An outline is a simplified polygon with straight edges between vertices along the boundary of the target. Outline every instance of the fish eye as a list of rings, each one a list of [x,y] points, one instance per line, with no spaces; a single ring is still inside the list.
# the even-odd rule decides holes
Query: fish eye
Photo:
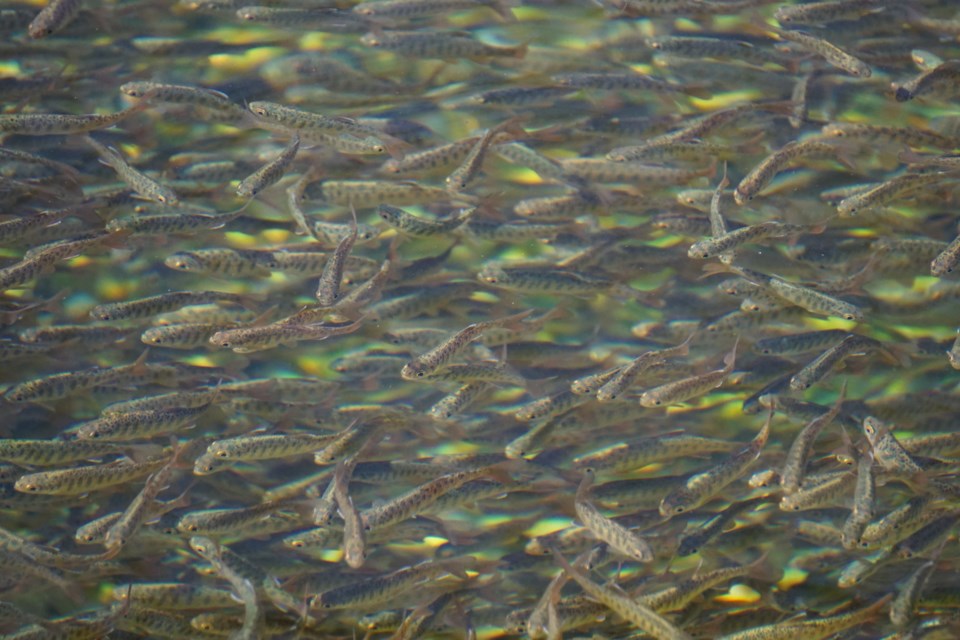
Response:
[[[684,507],[682,506],[677,506],[674,510],[675,513],[680,513],[684,512]]]
[[[224,458],[228,457],[228,453],[225,451],[220,450],[222,451],[217,451],[215,455],[220,458]]]
[[[417,377],[421,377],[421,379],[424,375],[424,372],[420,371],[421,372],[417,372]]]

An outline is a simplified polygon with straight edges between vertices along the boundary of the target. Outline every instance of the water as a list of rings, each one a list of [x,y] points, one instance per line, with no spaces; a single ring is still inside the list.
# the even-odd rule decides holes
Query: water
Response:
[[[656,608],[672,633],[710,639],[765,625],[754,637],[955,637],[956,452],[954,222],[956,17],[948,3],[841,2],[807,21],[800,6],[777,1],[624,2],[417,5],[394,17],[300,1],[251,10],[225,3],[83,3],[75,20],[40,40],[26,34],[40,6],[4,5],[3,146],[2,167],[2,423],[4,560],[15,580],[1,581],[8,637],[46,637],[68,627],[75,637],[479,637],[548,636],[547,622],[526,623],[562,563],[595,549],[585,578],[609,591],[584,600],[583,587],[570,579],[555,605],[563,637],[642,638],[636,627],[594,601],[620,592]],[[112,114],[137,105],[117,123],[62,135],[18,134],[16,114]],[[147,465],[133,477],[93,489],[30,491],[38,473],[73,468],[96,475],[111,465]],[[652,561],[626,557],[580,527],[577,510],[587,504],[627,528],[652,551]],[[258,101],[343,119],[298,115],[299,149],[249,201],[236,195],[239,183],[292,148],[289,121],[269,120]],[[77,528],[121,511],[136,522],[116,545],[75,539]],[[640,358],[632,385],[570,396],[570,385]],[[205,585],[221,592],[187,604],[126,590],[129,584]],[[781,481],[802,428],[835,409],[805,456],[800,484]],[[343,557],[350,503],[367,526],[362,559]],[[704,591],[671,605],[650,598],[733,566]],[[696,241],[772,220],[745,233],[703,259],[687,253]],[[401,587],[358,601],[342,598],[344,584],[364,589],[396,571]],[[200,532],[179,519],[205,509],[246,509]],[[47,462],[13,452],[18,439],[60,440]],[[116,447],[66,458],[72,441],[94,432]],[[178,291],[237,294],[151,301],[147,308],[103,307]],[[164,395],[133,425],[106,422],[137,407],[115,405]],[[315,295],[320,280],[340,286],[339,307],[319,309]],[[430,350],[472,324],[493,321],[435,359]],[[422,379],[400,371],[419,356],[442,364]],[[108,146],[143,178],[106,166]],[[374,527],[385,505],[402,511],[392,526]],[[465,141],[405,171],[420,152]],[[347,257],[342,280],[324,265],[337,252]],[[381,203],[419,218],[387,222]],[[917,508],[888,535],[886,516]],[[587,466],[598,469],[594,487],[578,489]],[[339,501],[325,492],[341,467]],[[189,87],[140,90],[140,80]],[[414,505],[389,502],[421,488]],[[647,453],[615,464],[628,446]],[[784,28],[825,39],[811,44]],[[689,378],[682,392],[660,386]]]

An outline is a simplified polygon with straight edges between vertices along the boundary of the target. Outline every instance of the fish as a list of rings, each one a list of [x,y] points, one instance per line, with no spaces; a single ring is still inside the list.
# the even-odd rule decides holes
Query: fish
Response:
[[[789,448],[780,473],[780,487],[786,495],[799,491],[803,485],[807,464],[813,443],[822,431],[834,421],[842,409],[843,402],[846,396],[846,386],[844,386],[837,400],[831,409],[810,421],[804,427],[793,440]]]
[[[835,366],[848,356],[861,352],[871,351],[880,348],[880,343],[872,339],[863,337],[852,333],[833,346],[829,348],[791,377],[790,382],[790,388],[797,391],[805,390],[821,379]]]
[[[470,150],[461,163],[445,180],[446,188],[453,194],[458,194],[464,191],[470,183],[480,172],[486,156],[495,139],[505,134],[508,139],[512,136],[522,137],[526,135],[526,131],[519,125],[524,118],[514,117],[487,130]]]
[[[253,198],[264,189],[279,181],[295,158],[300,146],[300,136],[295,133],[292,137],[290,143],[273,159],[258,169],[252,174],[244,179],[237,188],[236,194],[242,198]]]
[[[714,388],[721,386],[734,368],[739,341],[736,341],[730,353],[725,356],[723,368],[701,375],[666,383],[657,387],[644,391],[640,398],[640,405],[650,408],[682,402],[698,396]]]
[[[639,562],[646,563],[654,560],[654,551],[648,542],[615,521],[603,515],[589,500],[589,488],[593,484],[594,474],[593,469],[586,469],[582,480],[575,497],[575,507],[578,519],[599,539],[607,543],[612,549],[620,554]]]
[[[81,0],[50,0],[29,24],[27,32],[30,37],[36,39],[44,38],[58,32],[72,22],[79,15],[82,5]]]
[[[378,208],[378,215],[389,225],[404,234],[416,237],[433,237],[450,234],[467,222],[476,212],[476,208],[466,208],[454,217],[444,220],[430,220],[408,213],[402,209],[385,204],[380,204]]]
[[[689,477],[682,487],[666,495],[660,502],[659,511],[663,517],[672,517],[700,506],[723,488],[744,474],[759,456],[769,437],[772,411],[762,429],[747,447],[732,455],[722,463],[707,470]]]
[[[421,58],[448,60],[466,59],[476,61],[490,60],[496,58],[524,58],[528,48],[526,44],[514,46],[490,45],[466,35],[443,33],[431,33],[396,31],[385,32],[368,32],[359,41],[367,47],[385,50],[397,55]]]
[[[194,426],[198,418],[206,412],[215,400],[217,396],[213,396],[209,403],[195,407],[180,407],[165,409],[135,411],[111,414],[73,427],[72,431],[78,440],[122,441],[143,439],[160,435],[167,435]]]
[[[242,327],[217,331],[208,340],[211,345],[232,350],[236,353],[250,353],[273,348],[280,345],[292,345],[303,340],[325,340],[334,336],[352,333],[361,327],[364,317],[352,322],[334,325],[322,324],[276,323],[255,327]]]
[[[344,538],[343,542],[344,558],[351,568],[357,569],[363,566],[366,554],[363,520],[359,511],[354,505],[348,491],[348,477],[356,463],[355,455],[349,462],[342,461],[339,463],[332,482],[333,490],[333,496],[344,522]]]
[[[894,85],[896,102],[905,102],[920,97],[930,95],[938,97],[948,97],[957,93],[955,88],[960,72],[960,66],[954,61],[945,61],[926,71],[912,80],[902,84]]]
[[[619,396],[636,381],[639,376],[651,366],[669,357],[686,355],[689,350],[689,344],[696,334],[692,333],[684,342],[675,347],[645,352],[620,369],[596,391],[596,399],[602,402],[614,401]]]
[[[165,205],[177,205],[180,201],[179,196],[170,188],[154,180],[130,165],[116,149],[105,146],[87,135],[84,141],[94,149],[100,158],[101,162],[113,169],[122,180],[126,183],[138,194],[145,199],[154,200]]]
[[[775,29],[774,33],[780,38],[794,43],[806,50],[821,57],[830,65],[858,78],[871,78],[872,70],[870,66],[855,56],[826,40],[800,31]]]
[[[219,117],[229,120],[241,121],[246,117],[246,111],[222,92],[209,88],[144,81],[132,81],[124,84],[119,87],[120,92],[127,96],[150,103],[157,102],[163,103],[195,105],[218,113]]]
[[[367,608],[387,602],[392,598],[426,580],[434,579],[444,574],[462,575],[464,568],[475,564],[475,560],[468,556],[429,561],[402,568],[389,573],[328,590],[312,596],[308,603],[309,609],[328,609],[365,607]]]
[[[163,459],[138,463],[120,461],[97,465],[83,466],[24,474],[17,479],[13,489],[24,493],[54,495],[75,495],[123,484],[154,472],[167,462]]]
[[[341,298],[340,288],[347,259],[358,237],[358,231],[356,221],[356,213],[351,204],[351,210],[353,225],[350,234],[345,236],[341,239],[333,253],[329,256],[319,280],[315,296],[320,306],[331,307]]]
[[[183,307],[204,304],[222,302],[246,305],[250,304],[250,299],[243,295],[214,291],[179,291],[161,294],[144,298],[120,302],[97,305],[91,309],[90,316],[95,319],[103,321],[122,320],[146,318],[176,310]]]
[[[451,336],[430,350],[418,356],[406,364],[401,370],[401,376],[409,380],[423,377],[435,371],[446,364],[473,342],[481,337],[483,332],[496,328],[516,326],[524,319],[532,314],[534,310],[529,310],[509,316],[500,319],[471,324]]]
[[[556,550],[553,555],[558,563],[588,594],[602,603],[639,629],[660,640],[679,640],[691,637],[676,627],[668,620],[643,603],[621,594],[607,586],[599,585],[591,581],[581,569],[571,566]]]
[[[800,142],[792,141],[768,156],[745,176],[734,190],[733,196],[736,203],[742,205],[751,200],[784,168],[790,163],[800,158],[811,157],[834,157],[846,165],[851,165],[843,156],[843,148],[834,143],[814,138]]]
[[[345,135],[358,140],[362,140],[371,137],[379,141],[385,152],[389,152],[395,157],[402,157],[409,144],[395,137],[386,134],[374,128],[361,124],[350,118],[325,116],[275,103],[263,101],[255,101],[246,105],[259,124],[280,132],[293,131],[302,142],[327,144]]]
[[[364,531],[369,532],[380,528],[384,528],[407,519],[424,510],[439,499],[443,494],[454,490],[475,479],[491,474],[491,470],[486,467],[440,475],[433,480],[417,487],[400,496],[380,505],[361,511],[360,515]]]
[[[143,110],[143,106],[135,105],[111,114],[85,114],[77,115],[42,113],[18,114],[6,114],[0,115],[0,132],[11,134],[38,136],[46,136],[83,133],[111,127],[133,114]],[[73,2],[77,0],[67,0]]]

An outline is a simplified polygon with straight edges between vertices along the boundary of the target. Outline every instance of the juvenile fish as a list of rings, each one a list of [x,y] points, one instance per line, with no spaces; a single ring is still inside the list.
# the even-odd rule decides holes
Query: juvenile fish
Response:
[[[326,116],[270,102],[256,101],[248,105],[249,110],[257,117],[259,123],[275,130],[284,131],[294,131],[303,142],[328,143],[344,135],[359,141],[374,137],[381,144],[384,152],[388,152],[397,157],[402,157],[406,150],[410,145],[402,140],[386,134],[372,127],[361,124],[352,119],[339,116]]]
[[[481,468],[441,475],[435,479],[412,489],[405,493],[379,506],[375,506],[361,512],[364,531],[381,529],[410,518],[425,510],[447,493],[454,490],[475,479],[492,474],[490,468]]]
[[[475,61],[486,61],[495,58],[523,58],[527,51],[527,45],[511,46],[501,46],[489,45],[469,36],[438,32],[392,31],[393,32],[367,33],[359,41],[368,47],[379,48],[400,55],[422,58],[448,60],[467,59]]]
[[[668,518],[701,506],[725,487],[743,475],[759,456],[769,437],[772,412],[756,437],[742,450],[718,465],[688,478],[683,486],[671,492],[662,499],[658,510],[662,516]]]
[[[792,442],[785,459],[780,474],[780,486],[784,493],[789,495],[800,490],[804,483],[804,479],[807,464],[814,442],[824,428],[830,425],[840,412],[845,395],[846,389],[845,384],[836,402],[831,409],[810,421],[805,426],[797,435]]]
[[[488,7],[502,17],[509,20],[514,18],[508,6],[501,0],[378,0],[362,2],[352,7],[353,12],[367,17],[410,20],[425,17],[430,18],[450,12],[473,9],[481,7]]]
[[[239,324],[231,322],[218,322],[214,323],[186,323],[165,325],[148,329],[141,334],[141,342],[148,345],[166,348],[189,350],[198,348],[211,346],[210,338],[219,331],[236,328]]]
[[[213,537],[222,536],[238,536],[249,528],[255,528],[270,521],[276,523],[284,530],[300,525],[303,521],[299,516],[281,510],[283,505],[275,502],[265,502],[251,507],[234,509],[210,509],[189,512],[182,515],[177,522],[176,528],[179,532]]]
[[[208,404],[189,408],[182,407],[163,409],[135,411],[111,414],[92,421],[83,423],[73,429],[78,440],[126,441],[149,438],[177,432],[194,426],[198,418],[208,410],[211,405]]]
[[[339,463],[332,482],[333,490],[333,497],[344,521],[344,536],[343,540],[344,558],[350,567],[356,569],[363,566],[366,554],[363,520],[361,514],[354,505],[348,491],[349,477],[356,463],[356,456],[347,462],[343,461]]]
[[[858,462],[857,479],[854,494],[853,507],[842,529],[841,541],[845,549],[851,550],[855,549],[867,525],[873,520],[876,510],[876,485],[873,470],[873,452],[868,452],[861,455]]]
[[[588,89],[614,91],[632,90],[650,92],[656,94],[678,94],[691,96],[707,100],[712,94],[709,90],[699,86],[677,84],[669,82],[641,73],[602,73],[574,72],[555,75],[553,79],[559,86],[580,89]],[[624,161],[632,158],[616,158],[608,156],[611,160]]]
[[[401,209],[385,204],[381,204],[378,209],[379,216],[389,225],[402,233],[416,237],[432,237],[450,234],[468,221],[475,212],[476,208],[468,208],[463,210],[456,216],[443,220],[432,220],[411,214]]]
[[[103,115],[97,114],[72,115],[60,114],[6,114],[0,115],[0,132],[11,134],[32,135],[62,135],[82,133],[113,126],[130,115],[142,110],[143,106],[136,105],[116,113]]]
[[[392,158],[388,160],[381,166],[380,171],[387,174],[398,175],[403,175],[425,173],[442,170],[456,165],[464,160],[480,139],[479,135],[457,141],[421,151],[412,152],[399,159]]]
[[[445,190],[412,181],[338,180],[325,180],[319,183],[319,188],[308,188],[307,195],[312,199],[317,199],[327,203],[361,208],[366,207],[373,207],[386,203],[397,205],[412,205],[449,199],[449,195]]]
[[[926,96],[940,98],[949,98],[955,96],[960,90],[960,61],[952,60],[940,64],[932,69],[926,71],[914,79],[900,85],[895,85],[895,99],[899,102],[905,102],[921,96]]]
[[[176,449],[170,459],[161,468],[150,475],[145,482],[143,488],[130,503],[117,520],[106,532],[103,543],[109,555],[118,553],[130,540],[154,512],[157,495],[168,486],[173,475],[174,467],[180,449]],[[176,506],[182,505],[182,499]]]
[[[274,348],[280,345],[291,346],[301,341],[316,341],[325,340],[331,337],[352,333],[361,328],[364,317],[353,322],[338,324],[301,324],[280,322],[257,327],[243,327],[218,331],[209,339],[209,343],[221,348],[228,348],[237,353],[250,353]]]
[[[637,600],[604,585],[599,585],[590,580],[588,576],[580,569],[570,565],[558,552],[554,551],[554,557],[567,574],[571,577],[583,588],[586,593],[603,604],[639,629],[659,640],[690,640],[691,636],[679,629],[651,608]]]
[[[831,347],[805,366],[790,379],[790,388],[796,391],[802,391],[807,389],[827,375],[833,368],[837,366],[846,358],[852,355],[873,351],[882,347],[881,343],[874,339],[852,333],[832,347]]]
[[[448,420],[461,413],[477,402],[486,394],[493,389],[492,385],[484,382],[467,383],[455,392],[442,398],[427,410],[428,415],[439,420]]]
[[[856,18],[873,9],[882,7],[886,4],[885,0],[829,0],[793,6],[781,6],[774,14],[774,18],[782,24],[820,24],[838,21],[847,18]]]
[[[98,320],[124,320],[145,318],[176,310],[188,306],[222,302],[234,303],[244,305],[249,304],[250,298],[244,295],[214,291],[181,291],[166,293],[139,299],[107,304],[97,305],[90,312],[91,317]]]
[[[479,280],[496,287],[529,293],[564,293],[576,295],[592,295],[613,287],[613,281],[605,277],[562,269],[545,267],[508,267],[488,262],[480,271],[477,276]]]
[[[165,205],[175,205],[179,203],[179,196],[170,188],[154,180],[128,164],[116,149],[103,145],[87,135],[84,141],[93,148],[100,157],[102,163],[113,169],[121,179],[134,191],[147,200],[154,200]]]
[[[464,568],[476,564],[472,557],[464,557],[430,561],[403,568],[387,574],[357,581],[319,593],[310,598],[308,605],[309,609],[366,609],[375,608],[426,581],[448,573],[463,575]]]
[[[604,541],[614,550],[627,557],[643,563],[649,562],[654,559],[654,553],[649,543],[619,523],[605,516],[588,500],[589,488],[593,484],[594,474],[593,469],[585,469],[584,476],[577,490],[574,503],[578,519],[600,540]]]
[[[763,504],[768,500],[765,496],[732,504],[709,520],[706,524],[690,532],[683,533],[680,538],[676,554],[680,557],[685,557],[698,552],[707,544],[716,537],[722,534],[724,528],[743,512]],[[658,611],[668,610],[654,605],[648,599],[648,604],[652,605]]]
[[[107,455],[119,453],[122,446],[114,443],[89,442],[56,440],[41,440],[0,438],[0,460],[26,466],[57,466],[71,462],[96,458]]]
[[[953,272],[960,261],[960,236],[951,241],[949,245],[932,260],[930,268],[931,275],[942,278]]]
[[[303,433],[290,434],[242,436],[234,438],[215,441],[208,446],[206,453],[218,460],[228,462],[264,460],[280,458],[293,455],[310,453],[323,449],[331,440],[333,436]]]
[[[636,470],[654,462],[671,460],[687,456],[728,452],[738,445],[729,441],[679,433],[645,438],[628,444],[619,444],[573,459],[573,467],[579,469],[591,468],[603,471],[620,472]]]
[[[347,260],[358,237],[358,232],[355,209],[351,206],[351,211],[353,223],[350,234],[343,237],[338,244],[335,250],[329,257],[321,274],[315,296],[319,304],[324,307],[333,306],[341,297],[340,288]]]
[[[841,217],[853,216],[873,208],[889,204],[901,196],[926,186],[941,182],[950,177],[948,173],[936,171],[927,173],[906,173],[886,181],[864,192],[851,195],[841,200],[837,205],[837,214]]]
[[[290,142],[277,156],[242,181],[236,191],[238,196],[244,198],[253,198],[261,191],[279,181],[295,158],[300,146],[300,135],[295,133]]]
[[[847,320],[863,321],[864,317],[862,310],[856,305],[823,293],[805,286],[789,282],[776,276],[772,276],[748,269],[731,266],[730,269],[748,280],[760,286],[790,303],[813,313],[837,316]]]
[[[645,407],[657,407],[672,404],[680,403],[699,396],[722,385],[735,366],[737,341],[731,351],[724,359],[724,367],[718,370],[664,384],[644,392],[640,398],[640,404]]]
[[[432,349],[418,356],[405,365],[401,371],[401,376],[405,379],[417,379],[435,371],[447,363],[481,336],[486,331],[493,328],[513,326],[532,314],[534,310],[528,310],[520,313],[494,320],[485,321],[469,325],[442,342]]]
[[[752,348],[754,352],[766,355],[799,355],[820,349],[834,344],[848,336],[849,332],[837,329],[819,331],[805,332],[763,339],[756,341]]]
[[[853,76],[861,78],[869,78],[872,74],[871,68],[863,61],[824,39],[820,38],[798,31],[789,31],[774,29],[775,33],[781,38],[798,44],[802,48],[821,57],[829,64]]]
[[[737,204],[742,205],[751,200],[781,171],[797,159],[808,157],[828,157],[837,158],[849,165],[843,158],[841,149],[837,144],[817,139],[810,139],[802,141],[792,141],[763,160],[746,175],[735,189],[733,196]]]
[[[693,332],[684,342],[677,346],[671,348],[649,351],[639,356],[629,363],[622,367],[606,382],[596,391],[596,399],[601,402],[609,402],[620,396],[646,371],[655,364],[662,362],[667,358],[686,355],[689,351],[689,344],[695,335]]]
[[[478,140],[468,153],[462,162],[445,180],[446,187],[450,193],[455,195],[461,193],[479,173],[488,152],[495,139],[502,138],[504,133],[508,137],[522,137],[527,134],[519,124],[525,118],[515,117],[488,129],[486,133]]]
[[[50,0],[46,5],[28,25],[27,33],[31,38],[38,39],[46,37],[62,29],[72,22],[79,14],[81,7],[81,0]]]
[[[16,481],[14,488],[18,491],[25,493],[56,495],[77,495],[126,483],[149,474],[166,464],[165,458],[141,463],[119,461],[112,463],[90,466],[83,466],[59,470],[25,474]]]
[[[958,146],[956,139],[931,131],[915,127],[900,127],[863,123],[841,122],[834,122],[822,126],[822,134],[827,137],[844,138],[867,141],[899,142],[912,147],[929,147],[937,149],[952,149]]]

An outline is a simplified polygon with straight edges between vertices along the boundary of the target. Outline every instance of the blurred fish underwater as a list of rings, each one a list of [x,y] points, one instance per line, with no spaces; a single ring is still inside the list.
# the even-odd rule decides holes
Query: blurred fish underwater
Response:
[[[960,12],[951,0],[366,0],[177,0],[33,0],[0,4],[0,624],[2,638],[683,638],[772,639],[960,638],[960,425],[958,306],[960,155]]]

